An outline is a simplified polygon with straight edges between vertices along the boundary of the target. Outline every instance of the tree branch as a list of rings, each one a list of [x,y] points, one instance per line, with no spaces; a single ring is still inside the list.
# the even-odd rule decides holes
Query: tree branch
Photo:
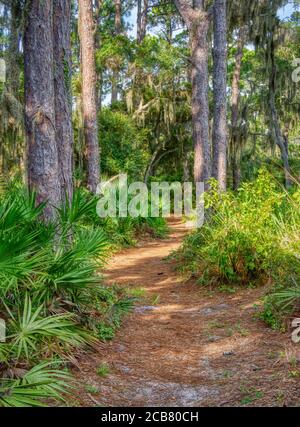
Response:
[[[185,23],[187,27],[190,27],[193,20],[195,16],[195,11],[192,7],[189,2],[189,0],[174,0],[174,3],[178,11]]]

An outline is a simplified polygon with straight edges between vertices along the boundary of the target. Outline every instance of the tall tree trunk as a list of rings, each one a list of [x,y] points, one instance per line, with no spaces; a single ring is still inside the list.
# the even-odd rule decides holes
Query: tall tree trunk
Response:
[[[215,0],[214,9],[214,48],[213,52],[214,64],[213,82],[214,92],[214,116],[212,137],[213,145],[213,176],[219,181],[219,187],[221,191],[226,191],[227,183],[227,103],[226,99],[227,79],[227,28],[226,5],[226,0]]]
[[[137,7],[137,42],[140,43],[142,42],[146,35],[146,30],[148,18],[148,0],[138,0]]]
[[[103,0],[95,0],[95,49],[97,52],[100,48],[100,44],[101,42],[100,37],[100,33],[101,13],[101,9],[103,5]],[[98,112],[100,112],[102,107],[102,103],[103,81],[103,75],[102,71],[98,71],[97,80],[97,108]]]
[[[233,74],[232,87],[231,110],[231,139],[230,143],[231,153],[231,163],[233,183],[233,189],[237,189],[239,187],[241,176],[240,169],[239,148],[239,116],[240,94],[240,88],[241,68],[243,56],[243,51],[246,40],[247,30],[247,26],[242,26],[239,31],[237,43],[237,49],[235,57],[235,68]]]
[[[199,22],[194,25],[190,32],[191,36],[192,58],[191,72],[192,88],[192,115],[193,129],[194,151],[194,178],[195,182],[204,182],[206,189],[208,180],[211,176],[211,149],[209,139],[209,124],[208,83],[208,44],[207,37],[209,26],[208,15]]]
[[[60,169],[60,173],[62,196],[62,200],[67,200],[71,202],[73,194],[73,138],[71,96],[71,42],[70,38],[71,30],[71,0],[53,0],[53,29],[54,67],[55,112],[56,130],[56,139],[58,150]]]
[[[122,31],[122,17],[121,0],[114,0],[115,8],[115,33],[116,35],[120,35]],[[116,67],[113,71],[112,78],[111,99],[111,103],[116,102],[118,99],[118,89],[119,75],[119,71]]]
[[[188,0],[173,0],[188,29],[190,38],[191,50],[191,70],[192,92],[192,118],[193,130],[194,152],[194,178],[195,182],[204,182],[205,188],[208,189],[208,181],[211,176],[211,149],[209,137],[209,115],[208,92],[208,85],[209,81],[208,76],[208,33],[210,22],[211,13],[204,10],[204,0],[193,0],[193,5],[191,6]]]
[[[122,11],[121,0],[114,0],[115,6],[115,31],[117,35],[121,33],[122,27]]]
[[[142,1],[144,0],[138,0],[137,3],[137,24],[136,22],[137,28],[137,42],[140,43],[141,41],[141,35],[142,17]]]
[[[84,134],[87,156],[88,175],[87,179],[88,189],[95,194],[100,178],[100,157],[98,139],[97,112],[97,101],[96,86],[97,80],[95,62],[95,43],[94,32],[93,9],[92,0],[79,0],[79,31],[81,55],[82,94],[82,104],[83,116]]]
[[[278,117],[276,106],[276,78],[275,49],[274,45],[273,36],[270,45],[270,51],[269,51],[271,62],[271,68],[269,76],[269,103],[270,111],[271,133],[275,144],[279,147],[283,164],[285,177],[285,186],[288,190],[292,185],[291,172],[289,162],[287,139],[285,139],[281,129]]]
[[[44,211],[44,217],[46,221],[54,219],[56,212],[55,208],[59,206],[61,199],[61,191],[60,187],[58,153],[56,142],[53,67],[52,4],[52,0],[30,0],[28,4],[25,27],[24,42],[25,101],[26,136],[28,152],[28,178],[30,190],[36,190],[38,203],[49,201]]]

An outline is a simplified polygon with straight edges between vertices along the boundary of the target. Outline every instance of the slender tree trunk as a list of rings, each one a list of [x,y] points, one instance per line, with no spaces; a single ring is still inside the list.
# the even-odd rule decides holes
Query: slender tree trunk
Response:
[[[144,39],[146,35],[147,24],[148,12],[148,0],[143,0],[143,7],[141,19],[141,28],[140,37],[140,41],[141,43]]]
[[[121,0],[114,0],[115,6],[115,31],[117,35],[121,33],[122,27],[122,11]]]
[[[243,51],[246,40],[247,28],[246,26],[240,28],[238,36],[237,47],[237,51],[235,57],[235,67],[233,75],[232,86],[231,111],[231,139],[230,143],[231,149],[231,161],[232,171],[233,185],[233,189],[237,189],[239,186],[241,177],[240,168],[240,161],[238,153],[240,148],[239,145],[239,115],[240,93],[240,88],[241,68],[243,56]]]
[[[291,172],[289,163],[289,159],[287,141],[284,136],[280,127],[276,105],[275,97],[276,91],[276,69],[274,51],[274,43],[272,38],[270,49],[271,63],[271,70],[269,80],[269,100],[270,114],[271,128],[272,136],[276,145],[279,147],[283,164],[285,177],[285,186],[288,190],[292,185]]]
[[[271,91],[269,102],[270,110],[270,114],[272,129],[272,136],[277,146],[279,147],[283,164],[285,177],[285,186],[288,190],[292,185],[291,172],[289,162],[288,148],[284,137],[280,128],[275,102],[275,95]]]
[[[20,145],[20,142],[23,146],[23,141],[24,139],[22,133],[23,106],[20,100],[20,46],[19,46],[22,16],[22,10],[19,0],[11,0],[10,13],[8,43],[5,57],[6,61],[6,83],[3,89],[3,99],[6,104],[13,119],[7,128],[3,140],[16,152]],[[25,170],[20,168],[19,155],[15,163],[19,166],[19,170],[25,175]],[[23,156],[24,150],[21,151],[21,157]],[[9,165],[9,169],[13,165]],[[24,183],[26,181],[26,176],[25,177]]]
[[[227,102],[226,98],[227,80],[227,28],[226,5],[226,0],[215,0],[214,9],[214,68],[213,78],[214,94],[214,116],[212,137],[213,145],[213,176],[219,181],[219,187],[221,191],[226,191],[227,183]]]
[[[183,157],[183,164],[182,162],[183,168],[183,182],[189,182],[190,177],[189,162],[188,155],[188,151],[186,150],[184,150]]]
[[[144,0],[138,0],[137,3],[137,38],[137,42],[140,43],[141,41],[141,35],[142,17],[142,1]]]
[[[115,8],[115,33],[116,35],[120,35],[122,30],[122,17],[121,0],[114,0]],[[118,99],[118,89],[119,75],[119,71],[116,67],[113,71],[112,79],[111,98],[111,103],[116,102]]]
[[[70,38],[71,30],[71,0],[53,0],[53,29],[54,67],[55,112],[56,130],[56,138],[59,158],[61,187],[62,193],[62,200],[67,200],[71,202],[73,194],[73,140],[71,96],[71,42]]]
[[[111,103],[118,101],[118,80],[119,74],[117,70],[113,70],[112,75],[112,79],[111,96]]]
[[[8,87],[10,93],[17,99],[19,94],[20,85],[20,81],[19,77],[20,73],[19,57],[20,53],[19,44],[20,28],[21,22],[22,12],[19,0],[13,0],[11,6],[10,30],[8,48],[6,68],[7,76],[6,87]]]
[[[95,0],[95,49],[97,52],[100,48],[101,41],[99,32],[101,19],[101,9],[103,5],[103,0]],[[98,71],[97,80],[97,108],[98,112],[100,112],[102,107],[102,102],[103,80],[103,75],[102,71]]]
[[[97,112],[97,99],[96,86],[97,80],[95,62],[95,43],[94,32],[93,9],[92,0],[79,0],[79,31],[81,54],[82,93],[82,105],[83,115],[84,135],[87,153],[88,175],[87,179],[88,189],[95,194],[100,178],[100,159],[98,139]]]
[[[146,35],[147,20],[148,14],[148,0],[138,0],[137,7],[137,42],[140,43],[142,42]]]
[[[191,69],[192,91],[192,115],[193,129],[194,151],[194,178],[195,182],[204,182],[206,189],[208,180],[211,176],[211,149],[209,139],[209,115],[208,92],[208,44],[207,37],[209,26],[209,20],[207,15],[199,23],[194,25],[191,30],[192,64]]]
[[[149,163],[147,166],[144,177],[144,183],[147,184],[148,184],[149,179],[152,174],[153,170],[153,166],[160,150],[161,149],[161,145],[159,143],[158,145],[154,151],[151,158]]]
[[[25,84],[25,111],[26,135],[28,154],[28,178],[30,190],[36,190],[38,203],[49,201],[43,214],[46,221],[54,219],[56,215],[56,209],[61,201],[61,191],[60,187],[58,153],[56,142],[55,123],[54,88],[53,75],[53,51],[52,18],[53,13],[52,0],[30,0],[28,3],[24,37],[24,62]]]

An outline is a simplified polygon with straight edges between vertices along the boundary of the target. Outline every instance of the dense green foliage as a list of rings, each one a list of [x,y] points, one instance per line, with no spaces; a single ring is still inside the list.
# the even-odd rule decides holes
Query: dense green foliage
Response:
[[[102,110],[99,120],[100,131],[99,138],[101,142],[102,152],[102,164],[101,171],[109,176],[117,175],[121,171],[128,174],[134,180],[143,180],[143,175],[150,157],[147,153],[147,132],[138,128],[133,119],[128,115],[120,111],[111,111],[108,107]]]
[[[133,244],[137,233],[150,232],[161,236],[166,230],[165,222],[160,219],[119,219],[101,220],[96,214],[97,199],[86,192],[76,192],[72,204],[59,211],[56,223],[45,224],[39,219],[44,205],[37,206],[34,193],[30,197],[20,185],[13,184],[0,195],[0,293],[1,297],[0,315],[6,322],[6,342],[0,343],[1,375],[0,386],[3,390],[0,401],[0,406],[32,406],[39,405],[43,397],[58,398],[69,389],[70,376],[58,368],[62,361],[72,361],[79,349],[84,346],[95,346],[98,339],[112,338],[114,331],[121,325],[121,316],[132,308],[135,299],[125,295],[118,287],[108,288],[103,286],[99,270],[103,265],[111,249],[126,244]],[[53,361],[45,363],[39,364],[40,359]]]
[[[295,311],[299,302],[300,265],[299,260],[299,241],[298,232],[300,224],[299,194],[300,190],[295,191],[291,194],[287,193],[275,179],[265,170],[260,170],[257,180],[251,183],[244,183],[235,195],[232,191],[222,195],[216,189],[216,184],[212,181],[212,189],[206,197],[206,204],[209,214],[209,219],[205,222],[204,226],[187,237],[182,248],[176,255],[180,261],[181,269],[187,276],[195,275],[200,285],[214,285],[222,289],[233,285],[254,286],[271,283],[270,295],[266,298],[266,305],[263,317],[270,323],[278,325],[286,313]]]

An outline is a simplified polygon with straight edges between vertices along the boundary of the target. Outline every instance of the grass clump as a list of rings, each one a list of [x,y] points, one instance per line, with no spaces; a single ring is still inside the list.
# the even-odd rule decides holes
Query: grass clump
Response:
[[[102,363],[99,367],[98,365],[97,372],[96,370],[98,376],[103,377],[105,377],[109,375],[110,373],[110,369],[108,364],[106,363]]]

